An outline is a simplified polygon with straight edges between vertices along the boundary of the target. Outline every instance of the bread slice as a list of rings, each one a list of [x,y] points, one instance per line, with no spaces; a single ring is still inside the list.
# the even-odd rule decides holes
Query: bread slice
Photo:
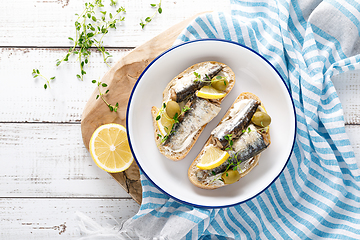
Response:
[[[204,153],[204,149],[211,144],[212,137],[210,136],[205,144],[203,148],[196,158],[192,163],[188,170],[188,177],[191,183],[200,188],[212,190],[210,189],[216,189],[228,185],[221,181],[213,181],[212,179],[209,181],[199,181],[198,177],[199,171],[203,171],[196,166],[200,160],[201,155]],[[237,98],[219,123],[219,125],[226,119],[230,113],[230,111],[234,106],[234,104],[244,99],[248,99],[252,98],[260,102],[262,107],[265,109],[262,103],[259,98],[255,94],[248,92],[242,92]],[[240,173],[240,179],[248,174],[254,167],[258,165],[261,153],[251,159],[247,161],[248,166],[244,172]],[[269,131],[264,132],[266,133],[260,132],[263,137],[264,141],[268,146],[270,143],[270,135]]]
[[[222,75],[226,75],[228,81],[228,85],[225,91],[227,95],[232,89],[235,83],[235,75],[231,68],[225,64],[214,61],[208,61],[204,62],[198,63],[191,66],[172,79],[168,84],[163,92],[163,102],[168,102],[171,98],[171,89],[177,81],[181,81],[182,77],[188,74],[192,74],[193,72],[207,64],[220,64],[223,68],[219,74]],[[159,112],[159,108],[154,106],[151,108],[152,120],[153,118],[154,135],[155,141],[158,148],[161,154],[162,154],[169,159],[176,161],[180,160],[186,157],[186,156],[190,151],[196,142],[198,138],[206,126],[206,124],[202,126],[199,130],[193,137],[190,143],[186,148],[179,152],[174,152],[164,147],[159,136],[160,132],[156,122],[156,118]],[[215,100],[208,100],[216,103],[216,104],[220,105],[223,100],[226,96],[224,98]]]

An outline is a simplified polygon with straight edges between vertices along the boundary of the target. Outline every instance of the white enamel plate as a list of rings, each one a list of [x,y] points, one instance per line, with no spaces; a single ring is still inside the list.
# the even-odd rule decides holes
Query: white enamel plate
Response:
[[[262,57],[252,50],[237,43],[222,40],[210,39],[205,39],[185,43],[172,48],[158,56],[142,73],[134,87],[130,97],[127,112],[127,131],[130,145],[133,155],[141,170],[156,187],[178,201],[198,207],[215,208],[226,207],[247,201],[261,193],[274,182],[281,173],[286,165],[291,154],[295,139],[296,120],[293,102],[285,83],[273,66]],[[206,127],[195,145],[186,158],[177,162],[168,159],[161,154],[155,144],[151,113],[151,107],[156,106],[160,109],[162,102],[162,93],[169,81],[193,64],[210,60],[225,63],[235,72],[236,82],[233,89],[221,105],[222,111]],[[258,165],[247,175],[238,182],[215,190],[206,190],[198,188],[191,184],[187,176],[189,166],[199,153],[210,134],[211,130],[214,129],[233,102],[241,92],[252,92],[260,98],[272,119],[270,127],[271,145],[262,154]]]

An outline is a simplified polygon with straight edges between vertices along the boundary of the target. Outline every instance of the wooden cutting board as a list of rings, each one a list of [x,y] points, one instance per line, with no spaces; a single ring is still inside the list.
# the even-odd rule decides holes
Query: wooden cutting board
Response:
[[[103,96],[110,103],[114,104],[118,101],[119,105],[117,112],[111,112],[101,99],[95,100],[98,93],[97,87],[90,97],[83,111],[81,122],[81,128],[83,141],[88,151],[90,139],[94,131],[101,125],[109,123],[116,123],[126,126],[126,111],[129,97],[132,89],[139,76],[149,63],[160,54],[171,47],[176,39],[184,28],[195,18],[199,15],[204,13],[200,13],[177,24],[140,46],[136,48],[123,57],[115,64],[111,68],[100,81],[108,84],[109,94]],[[114,179],[122,186],[137,203],[141,204],[142,196],[142,189],[140,179],[139,168],[134,160],[130,168],[123,172],[119,173],[111,174]]]

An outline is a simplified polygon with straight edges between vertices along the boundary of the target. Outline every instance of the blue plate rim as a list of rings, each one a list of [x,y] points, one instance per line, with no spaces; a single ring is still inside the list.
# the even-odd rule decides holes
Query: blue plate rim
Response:
[[[268,60],[258,53],[252,49],[244,45],[237,42],[232,41],[223,39],[209,38],[204,39],[199,39],[188,41],[172,47],[157,56],[143,71],[140,75],[133,88],[130,95],[127,107],[126,114],[126,126],[130,126],[127,118],[135,89],[145,73],[151,66],[154,63],[160,58],[166,54],[177,48],[185,45],[203,41],[216,41],[225,42],[237,45],[246,49],[252,52],[258,56],[266,62],[275,71],[282,81],[287,91],[290,98],[293,109],[294,117],[295,121],[294,132],[294,137],[290,153],[288,157],[284,166],[279,173],[273,180],[272,182],[268,184],[265,188],[258,193],[252,197],[242,201],[232,204],[221,206],[205,206],[187,202],[171,195],[164,190],[159,186],[153,182],[143,169],[137,158],[132,146],[129,132],[128,127],[126,127],[127,136],[130,148],[133,156],[139,168],[149,181],[160,191],[179,202],[198,208],[215,209],[231,207],[248,201],[258,196],[270,187],[278,178],[284,170],[288,163],[292,154],[295,145],[297,130],[297,119],[295,107],[293,99],[290,91],[286,83],[279,72]]]

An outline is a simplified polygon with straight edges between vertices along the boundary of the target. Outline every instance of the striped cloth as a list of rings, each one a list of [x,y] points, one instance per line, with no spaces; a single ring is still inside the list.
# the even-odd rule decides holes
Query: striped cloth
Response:
[[[180,203],[163,194],[142,174],[143,198],[140,210],[134,217],[126,221],[121,232],[121,238],[140,239],[320,239],[360,239],[360,172],[344,127],[344,120],[342,107],[330,77],[351,70],[360,69],[360,4],[355,0],[292,0],[253,0],[249,1],[231,0],[231,15],[219,12],[202,15],[194,20],[180,35],[175,45],[194,39],[213,38],[231,40],[250,47],[268,60],[282,76],[291,92],[295,105],[297,117],[297,134],[294,149],[286,168],[276,181],[264,192],[251,200],[233,207],[221,209],[209,209],[197,208]]]

